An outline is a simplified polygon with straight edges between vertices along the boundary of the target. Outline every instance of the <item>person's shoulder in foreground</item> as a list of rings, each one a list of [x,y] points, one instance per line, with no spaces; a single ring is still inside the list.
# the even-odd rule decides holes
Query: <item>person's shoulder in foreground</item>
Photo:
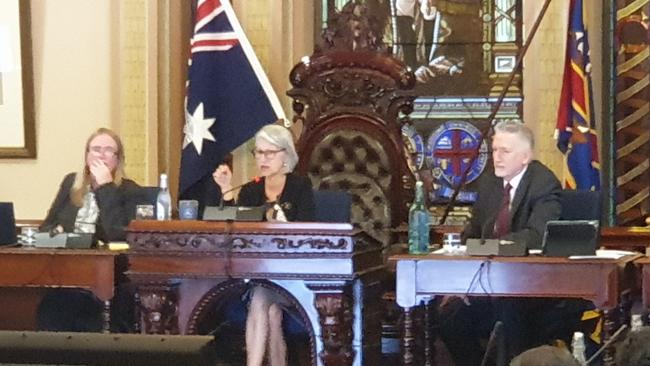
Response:
[[[630,332],[627,336],[616,348],[616,365],[621,366],[650,366],[650,327],[646,326],[637,331]]]
[[[567,349],[546,345],[527,350],[516,357],[510,362],[510,366],[581,366],[578,362]]]

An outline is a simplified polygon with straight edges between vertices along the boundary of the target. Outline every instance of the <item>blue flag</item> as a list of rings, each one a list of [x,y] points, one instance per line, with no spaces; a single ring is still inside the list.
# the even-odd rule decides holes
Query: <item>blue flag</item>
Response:
[[[563,84],[560,99],[556,129],[558,139],[557,146],[565,154],[568,173],[564,183],[567,188],[581,190],[600,190],[600,167],[598,154],[597,137],[594,119],[590,71],[591,67],[587,29],[584,20],[584,5],[582,0],[571,0],[570,5],[568,34]]]
[[[272,123],[285,116],[281,106],[257,58],[240,25],[228,0],[198,0],[194,32],[191,42],[185,111],[186,118],[180,172],[180,185],[179,190],[181,195],[205,176],[210,174],[226,155],[253,136],[263,125]]]

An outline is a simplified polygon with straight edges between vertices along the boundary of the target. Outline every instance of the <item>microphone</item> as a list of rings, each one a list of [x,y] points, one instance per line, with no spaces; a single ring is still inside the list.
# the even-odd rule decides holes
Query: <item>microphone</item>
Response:
[[[221,193],[221,196],[219,204],[219,209],[223,211],[224,205],[224,197],[225,195],[241,188],[245,185],[251,182],[259,183],[262,179],[258,176],[254,176],[250,180],[225,191]]]
[[[503,323],[500,321],[496,321],[490,334],[490,336],[486,346],[486,349],[481,362],[480,366],[485,366],[489,355],[491,350],[495,345],[498,339],[502,338],[501,331],[502,333]]]
[[[485,221],[481,227],[480,238],[480,243],[481,245],[485,244],[486,239],[491,238],[491,235],[492,236],[488,230],[490,230],[494,231],[494,227],[496,220],[496,215],[495,215],[487,220]]]

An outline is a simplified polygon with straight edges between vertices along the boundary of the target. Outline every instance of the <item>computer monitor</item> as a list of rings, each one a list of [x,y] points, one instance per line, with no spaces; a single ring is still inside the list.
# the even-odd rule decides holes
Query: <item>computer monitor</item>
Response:
[[[15,244],[17,241],[16,229],[14,211],[13,203],[9,202],[0,202],[0,245],[4,245]]]
[[[596,220],[558,220],[556,221],[548,221],[543,240],[542,249],[542,253],[547,256],[566,257],[576,255],[595,255],[600,238],[599,222]]]
[[[220,206],[206,206],[203,215],[203,220],[214,221],[225,221],[229,220],[236,221],[262,221],[265,215],[266,210],[265,206],[254,207],[232,206],[218,207]]]

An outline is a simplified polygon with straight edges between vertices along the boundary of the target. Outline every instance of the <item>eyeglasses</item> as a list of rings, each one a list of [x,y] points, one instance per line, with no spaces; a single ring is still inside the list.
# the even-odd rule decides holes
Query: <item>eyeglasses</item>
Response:
[[[111,157],[113,157],[117,155],[117,150],[114,148],[109,146],[105,147],[99,146],[93,146],[89,147],[88,151],[97,155],[105,155]]]
[[[266,159],[271,159],[275,157],[277,153],[284,151],[285,151],[285,149],[271,150],[265,150],[253,149],[251,152],[253,156],[257,159],[259,159],[263,157]]]

